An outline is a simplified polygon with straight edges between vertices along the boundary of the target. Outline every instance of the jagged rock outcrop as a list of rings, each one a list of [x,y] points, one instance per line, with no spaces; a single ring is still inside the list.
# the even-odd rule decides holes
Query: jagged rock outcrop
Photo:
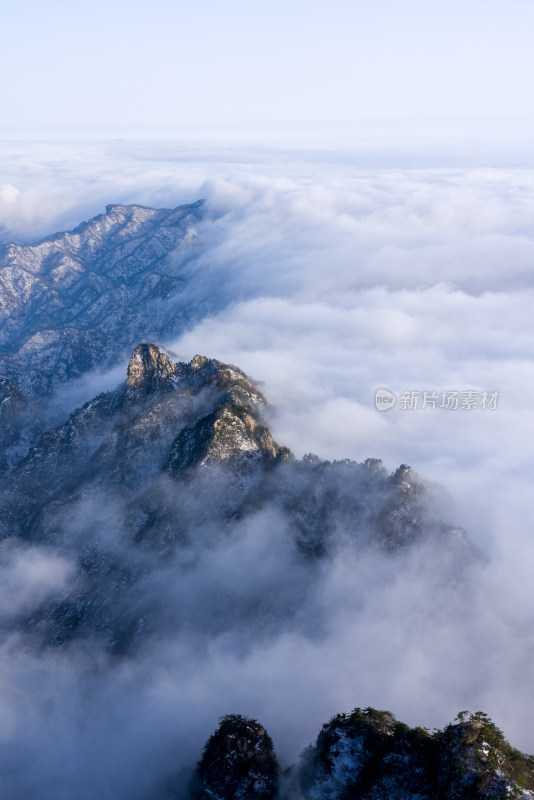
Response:
[[[137,399],[148,396],[160,391],[173,390],[174,384],[175,367],[169,357],[158,347],[150,343],[138,345],[129,360],[127,371],[127,390]]]
[[[263,727],[255,720],[236,715],[228,715],[221,719],[219,727],[206,743],[202,757],[197,768],[192,791],[192,800],[273,800],[277,794],[279,769],[271,739]]]
[[[175,477],[195,466],[227,464],[236,468],[247,466],[247,477],[264,464],[287,458],[288,450],[277,446],[259,416],[259,409],[266,404],[261,394],[240,370],[198,355],[188,364],[174,364],[169,356],[156,345],[145,343],[136,347],[129,361],[126,382],[116,390],[99,396],[71,414],[65,423],[45,433],[12,471],[9,481],[11,495],[15,495],[14,505],[21,506],[22,529],[32,524],[34,536],[49,500],[57,501],[64,494],[69,502],[73,493],[89,486],[100,485],[119,487],[130,496],[148,488],[158,473],[170,471]],[[13,388],[13,397],[23,396]]]
[[[105,212],[69,232],[56,234],[34,245],[0,244],[0,376],[8,379],[29,396],[52,393],[59,384],[96,368],[102,369],[114,363],[144,338],[168,337],[180,331],[200,307],[210,303],[187,266],[200,247],[197,228],[202,216],[202,201],[173,209],[153,209],[135,205],[108,205]],[[192,297],[188,293],[192,283],[196,286]]]

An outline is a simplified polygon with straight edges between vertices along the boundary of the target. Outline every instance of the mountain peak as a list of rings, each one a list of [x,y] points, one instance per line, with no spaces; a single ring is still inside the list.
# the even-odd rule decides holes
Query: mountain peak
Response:
[[[191,368],[196,370],[201,369],[208,363],[208,358],[204,356],[196,354],[193,358],[190,363],[191,364]]]
[[[135,209],[144,209],[152,212],[155,210],[148,207],[137,204],[107,204],[105,208],[105,213],[110,214],[115,212],[124,214],[131,213]]]
[[[264,398],[247,376],[239,368],[196,354],[189,363],[179,362],[174,364],[161,347],[150,343],[142,343],[136,347],[130,359],[127,370],[127,396],[135,402],[146,399],[161,392],[181,390],[191,394],[207,390],[212,398],[203,416],[181,430],[171,449],[169,466],[174,475],[195,464],[228,463],[238,462],[243,468],[243,460],[258,463],[263,461],[271,463],[288,457],[288,451],[278,446],[258,415],[258,409],[265,404]]]
[[[207,741],[202,758],[198,765],[194,779],[192,797],[196,800],[207,800],[216,797],[222,800],[230,800],[234,798],[262,800],[269,800],[276,796],[279,770],[279,766],[274,752],[272,740],[263,727],[256,720],[236,715],[228,715],[220,719],[219,729]]]
[[[156,391],[166,390],[172,388],[175,368],[170,358],[163,352],[159,346],[149,343],[141,343],[135,349],[130,358],[127,370],[127,388],[143,396],[150,394]]]

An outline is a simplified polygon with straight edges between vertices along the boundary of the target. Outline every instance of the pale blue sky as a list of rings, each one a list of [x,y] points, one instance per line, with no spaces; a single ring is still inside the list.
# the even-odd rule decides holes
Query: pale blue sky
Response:
[[[115,0],[76,4],[62,0],[20,0],[2,8],[1,24],[0,134],[51,131],[92,132],[110,136],[308,134],[348,135],[372,129],[521,129],[534,125],[534,110],[532,101],[534,6],[533,0],[426,0],[352,0],[253,3],[240,0],[183,2],[174,0]]]

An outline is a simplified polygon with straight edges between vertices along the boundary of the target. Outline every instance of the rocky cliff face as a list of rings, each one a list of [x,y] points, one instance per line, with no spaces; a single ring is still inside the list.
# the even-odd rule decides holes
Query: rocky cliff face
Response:
[[[187,294],[186,264],[197,254],[199,242],[196,230],[202,215],[202,205],[201,201],[190,205],[158,210],[137,206],[109,205],[105,212],[68,233],[56,234],[34,245],[0,245],[0,374],[28,395],[49,394],[61,383],[93,369],[109,366],[145,337],[168,337],[179,331],[194,312],[195,303]],[[201,292],[196,295],[197,303],[203,302]]]

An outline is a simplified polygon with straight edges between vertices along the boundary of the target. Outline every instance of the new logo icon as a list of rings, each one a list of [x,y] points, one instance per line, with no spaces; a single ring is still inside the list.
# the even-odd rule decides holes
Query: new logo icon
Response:
[[[386,389],[381,388],[376,391],[375,398],[375,405],[378,411],[386,411],[394,407],[396,400],[395,395],[390,391]]]

